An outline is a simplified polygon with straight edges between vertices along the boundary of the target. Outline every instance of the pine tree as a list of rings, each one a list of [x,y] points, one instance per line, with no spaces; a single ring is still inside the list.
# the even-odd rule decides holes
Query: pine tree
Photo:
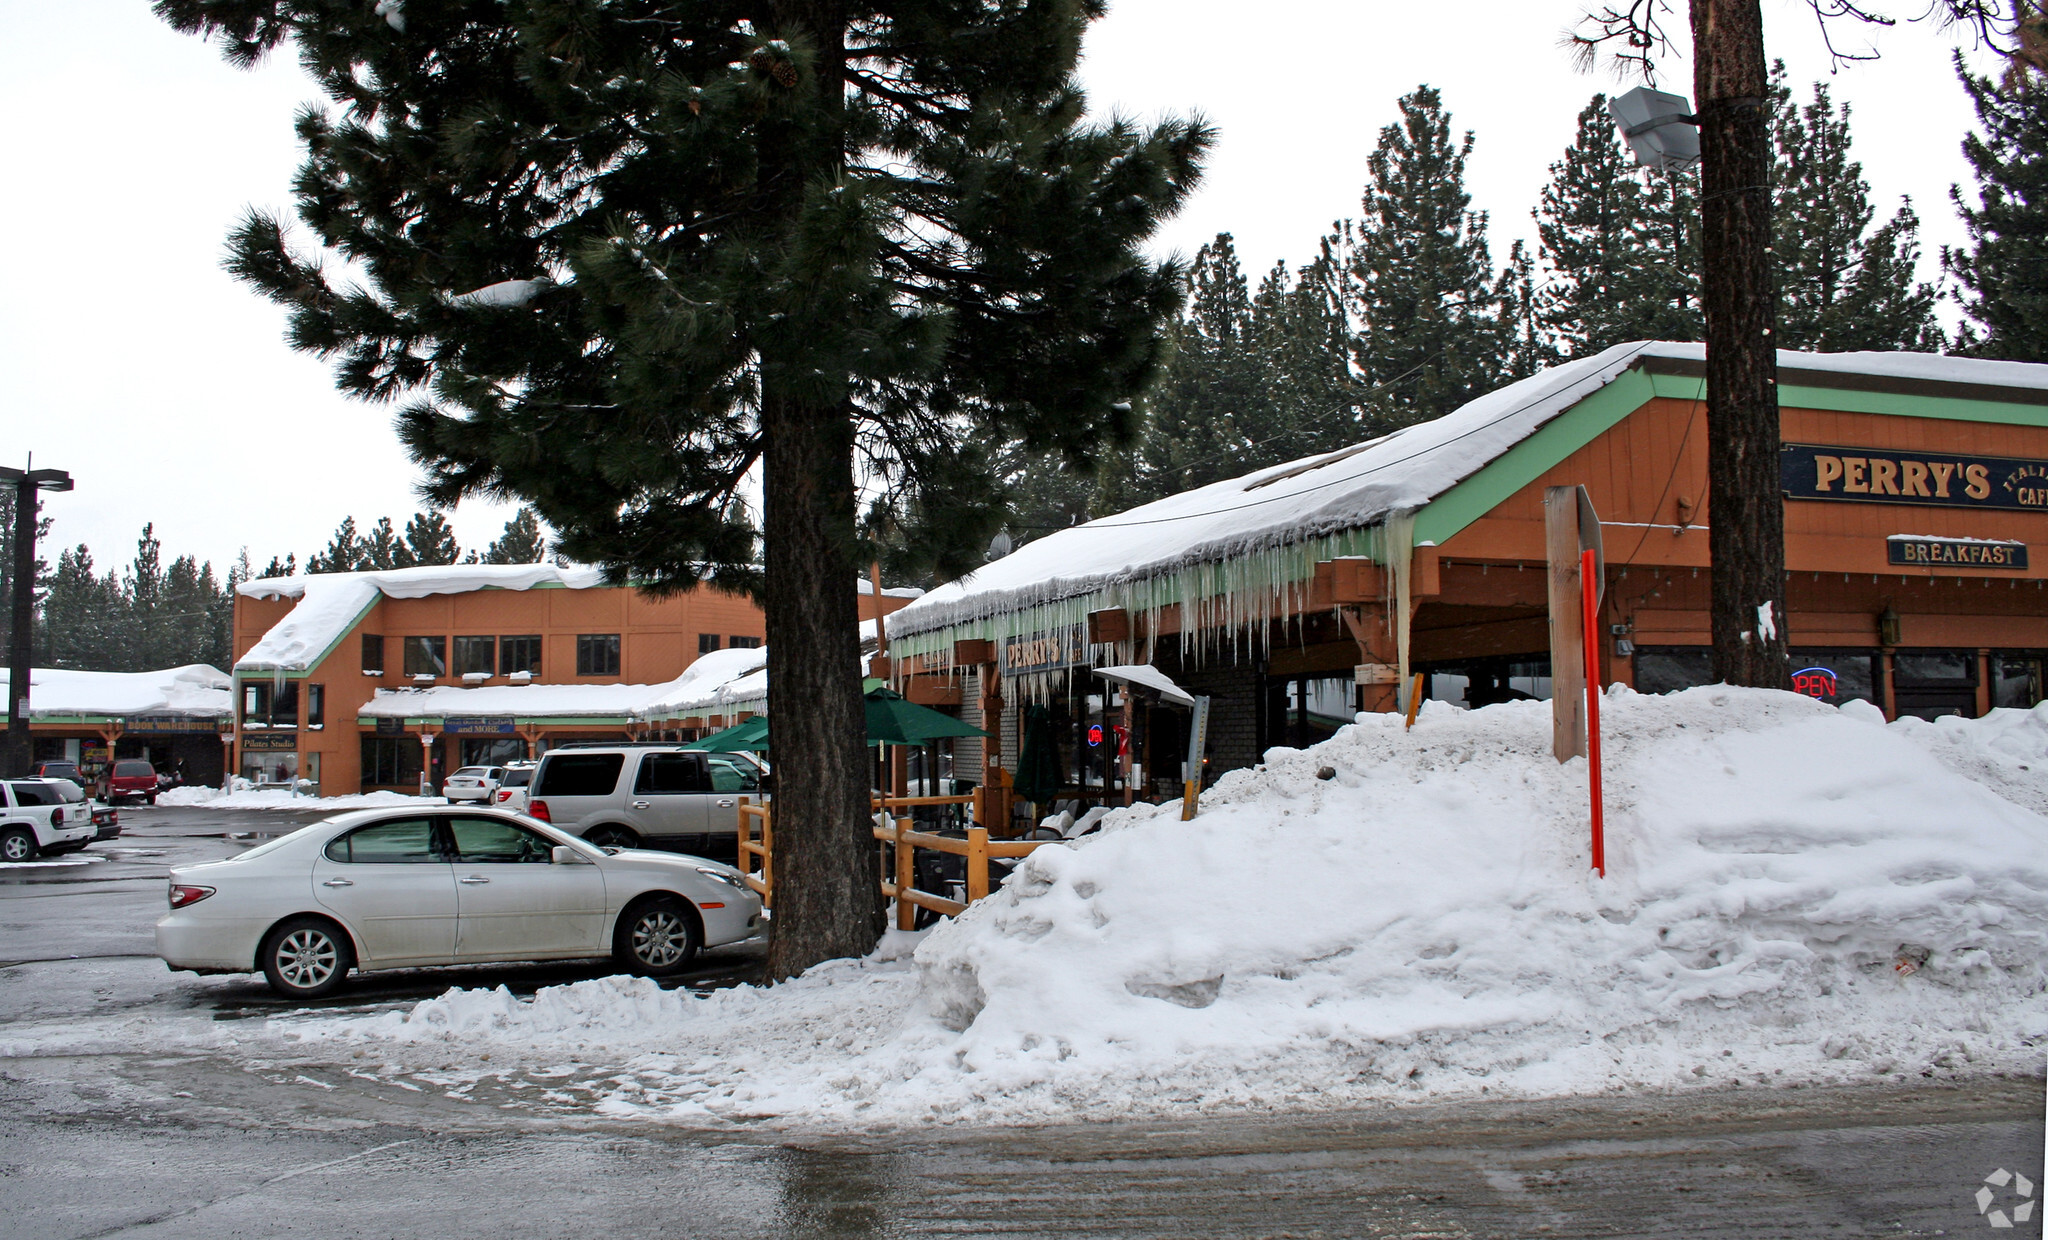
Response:
[[[356,545],[355,571],[387,570],[407,566],[403,561],[405,550],[390,517],[382,517]]]
[[[1229,233],[1222,233],[1198,251],[1189,273],[1189,296],[1186,309],[1171,331],[1172,350],[1149,399],[1148,423],[1139,454],[1146,498],[1172,493],[1245,472],[1248,448],[1271,435],[1265,368],[1255,350],[1250,290]]]
[[[1354,345],[1357,371],[1370,390],[1367,433],[1379,433],[1446,414],[1497,384],[1505,351],[1483,213],[1472,212],[1463,174],[1474,140],[1469,132],[1456,141],[1438,92],[1425,84],[1399,101],[1401,121],[1383,128],[1369,163],[1370,174],[1351,262],[1351,316],[1358,329]]]
[[[405,527],[402,545],[394,555],[394,567],[451,565],[460,562],[461,550],[449,523],[440,511],[431,509],[415,514]]]
[[[152,523],[146,524],[138,540],[136,553],[122,582],[127,616],[125,639],[115,653],[109,652],[115,670],[140,671],[164,666],[169,623],[166,575],[161,563],[161,542],[155,537]]]
[[[295,553],[289,553],[282,561],[273,555],[263,571],[251,579],[267,579],[294,576],[297,572]],[[309,565],[308,572],[315,571]]]
[[[1284,264],[1276,264],[1262,280],[1253,301],[1253,342],[1263,373],[1273,433],[1246,462],[1249,469],[1340,447],[1358,439],[1359,388],[1351,370],[1349,325],[1344,314],[1343,273],[1327,252],[1290,274]]]
[[[1915,279],[1918,254],[1917,217],[1907,201],[1881,229],[1868,231],[1876,212],[1860,164],[1850,158],[1849,106],[1836,110],[1825,84],[1814,84],[1812,103],[1796,107],[1780,83],[1774,81],[1775,202],[1772,225],[1779,298],[1776,335],[1779,347],[1814,351],[1893,350],[1939,351],[1945,343],[1934,315],[1935,289]]]
[[[183,30],[217,37],[231,61],[247,64],[289,40],[344,116],[311,110],[298,123],[309,156],[296,181],[300,217],[324,246],[352,257],[365,286],[336,286],[318,258],[290,251],[278,220],[252,215],[232,239],[232,270],[290,309],[293,344],[335,360],[340,387],[367,400],[408,399],[399,428],[438,506],[482,493],[530,502],[570,555],[665,590],[711,575],[731,588],[760,588],[774,661],[769,700],[779,744],[805,758],[778,771],[774,978],[871,947],[880,917],[865,824],[869,782],[856,663],[855,580],[867,557],[856,530],[856,468],[945,503],[904,503],[904,511],[992,513],[1002,497],[985,444],[1010,441],[1078,462],[1135,434],[1133,406],[1161,359],[1161,323],[1178,308],[1179,271],[1144,258],[1141,247],[1192,187],[1211,134],[1200,124],[1089,123],[1074,75],[1082,34],[1103,0],[963,5],[945,0],[816,5],[650,0],[450,0],[396,17],[322,0],[158,0],[155,10]],[[981,558],[974,524],[951,519],[928,535],[963,567]],[[760,465],[760,523],[743,491]]]
[[[1943,264],[1962,287],[1961,299],[1971,321],[1959,346],[1975,356],[2030,362],[2048,362],[2048,92],[2032,76],[2020,75],[2005,83],[1968,73],[1958,53],[1956,70],[1977,114],[1981,132],[1967,135],[1962,147],[1976,181],[1976,204],[1967,201],[1959,187],[1950,191],[1969,238],[1968,247],[1944,249]]]
[[[353,515],[344,518],[324,549],[308,557],[306,572],[311,573],[331,573],[357,571],[363,556],[362,544]]]
[[[481,559],[484,564],[531,564],[543,562],[547,556],[547,543],[537,515],[531,507],[521,507],[506,524],[500,537],[491,543]]]
[[[1540,334],[1561,358],[1583,357],[1627,341],[1653,339],[1692,341],[1701,338],[1696,220],[1697,206],[1694,174],[1653,172],[1637,168],[1618,137],[1604,95],[1596,94],[1578,116],[1574,142],[1552,166],[1536,212],[1542,274],[1534,279],[1533,307]],[[1525,327],[1520,351],[1535,360]]]
[[[90,670],[129,670],[126,648],[133,643],[127,631],[128,607],[118,579],[110,572],[104,578],[97,575],[90,550],[83,544],[61,551],[39,614],[38,663],[46,666]]]

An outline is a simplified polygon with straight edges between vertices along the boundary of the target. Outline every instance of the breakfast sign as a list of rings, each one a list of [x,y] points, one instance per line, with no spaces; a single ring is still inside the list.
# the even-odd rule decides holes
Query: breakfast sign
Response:
[[[1922,505],[2048,512],[2048,460],[1908,452],[1877,449],[1787,443],[1781,447],[1781,485],[1787,499]]]

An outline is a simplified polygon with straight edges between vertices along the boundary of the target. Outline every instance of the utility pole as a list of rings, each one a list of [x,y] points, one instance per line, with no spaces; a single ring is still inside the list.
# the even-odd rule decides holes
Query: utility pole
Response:
[[[27,776],[32,765],[33,753],[29,727],[31,685],[38,492],[42,490],[68,491],[74,488],[70,475],[62,470],[0,468],[0,483],[12,482],[15,489],[15,513],[13,587],[9,657],[8,731],[4,768],[9,776]]]

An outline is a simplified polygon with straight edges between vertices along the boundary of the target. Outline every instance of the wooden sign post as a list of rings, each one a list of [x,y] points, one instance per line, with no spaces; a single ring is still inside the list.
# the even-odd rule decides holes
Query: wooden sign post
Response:
[[[1181,819],[1186,822],[1196,816],[1199,794],[1201,787],[1211,698],[1204,696],[1195,696],[1190,728],[1187,764],[1184,770],[1184,799]]]
[[[1544,498],[1548,571],[1554,754],[1560,763],[1578,754],[1588,758],[1592,860],[1595,870],[1604,878],[1604,816],[1598,724],[1600,685],[1599,606],[1604,587],[1604,561],[1599,520],[1583,486],[1547,487]]]

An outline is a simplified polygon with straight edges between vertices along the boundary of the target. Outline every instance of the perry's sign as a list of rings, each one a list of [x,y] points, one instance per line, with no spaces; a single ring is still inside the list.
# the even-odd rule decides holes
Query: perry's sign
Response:
[[[1970,567],[2012,569],[2028,568],[2028,548],[2024,543],[1893,535],[1888,540],[1888,562],[1894,565],[1925,567]]]
[[[1799,499],[2048,511],[2048,460],[1921,453],[1850,447],[1786,444],[1781,447],[1781,482],[1786,498]]]
[[[999,652],[1000,674],[1005,676],[1062,670],[1086,662],[1086,649],[1082,626],[1076,626],[1065,630],[1007,637],[1003,641]]]

